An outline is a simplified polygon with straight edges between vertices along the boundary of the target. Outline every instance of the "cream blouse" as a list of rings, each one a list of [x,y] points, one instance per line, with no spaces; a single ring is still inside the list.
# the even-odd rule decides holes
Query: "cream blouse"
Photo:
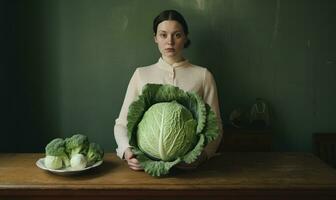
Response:
[[[220,134],[218,138],[207,145],[204,150],[208,158],[212,157],[215,153],[220,143],[222,136],[222,127],[217,92],[215,80],[210,72],[205,68],[191,64],[187,60],[171,65],[167,63],[161,58],[160,58],[157,63],[149,66],[137,68],[134,73],[129,83],[124,101],[119,116],[115,121],[114,132],[115,139],[118,146],[116,150],[118,156],[123,159],[124,152],[129,147],[130,147],[127,134],[127,120],[128,108],[132,102],[136,100],[141,93],[143,86],[148,83],[165,84],[170,84],[176,86],[185,91],[193,91],[197,93],[203,98],[205,102],[209,104],[216,114],[218,118],[218,122],[220,129]]]

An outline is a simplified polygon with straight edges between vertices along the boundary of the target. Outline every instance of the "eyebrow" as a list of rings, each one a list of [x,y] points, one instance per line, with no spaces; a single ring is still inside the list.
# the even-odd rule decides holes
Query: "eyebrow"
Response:
[[[162,30],[158,30],[158,32],[168,33],[166,32],[168,31]],[[178,33],[178,32],[182,33],[182,31],[177,30],[172,32],[173,33]]]

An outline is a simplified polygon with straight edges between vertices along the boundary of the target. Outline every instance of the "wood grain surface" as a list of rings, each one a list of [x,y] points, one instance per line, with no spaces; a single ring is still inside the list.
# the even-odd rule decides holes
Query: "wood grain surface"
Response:
[[[112,153],[106,154],[103,165],[77,175],[65,176],[56,175],[38,168],[35,163],[44,154],[0,154],[0,199],[56,199],[62,197],[63,199],[76,197],[84,199],[154,199],[158,198],[173,199],[203,199],[207,198],[218,199],[269,199],[336,199],[336,170],[325,164],[312,154],[300,153],[277,153],[273,152],[251,153],[223,153],[213,158],[195,170],[186,171],[174,170],[170,175],[163,177],[153,177],[141,171],[133,171],[129,169],[126,163],[119,159]]]

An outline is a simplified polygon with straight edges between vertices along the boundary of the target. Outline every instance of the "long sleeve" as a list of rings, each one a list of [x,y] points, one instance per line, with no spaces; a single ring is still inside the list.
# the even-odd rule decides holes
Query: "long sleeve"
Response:
[[[118,146],[116,150],[117,154],[117,156],[121,158],[122,160],[125,151],[129,146],[130,148],[127,132],[127,117],[129,105],[135,100],[138,98],[140,91],[138,87],[140,84],[139,85],[140,80],[138,75],[138,71],[136,70],[133,75],[129,83],[122,107],[119,116],[115,121],[114,131],[114,135],[116,142]]]
[[[219,136],[213,141],[208,144],[204,149],[208,158],[210,158],[214,156],[221,142],[222,136],[223,134],[222,123],[219,106],[217,89],[215,81],[211,73],[207,69],[205,72],[203,87],[204,89],[203,94],[203,98],[206,103],[208,103],[215,113],[217,117],[218,121],[218,125],[220,130]]]

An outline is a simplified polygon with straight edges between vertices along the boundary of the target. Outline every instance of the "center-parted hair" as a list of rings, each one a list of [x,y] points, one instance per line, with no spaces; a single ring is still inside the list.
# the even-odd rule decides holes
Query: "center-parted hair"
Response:
[[[180,23],[183,29],[185,35],[188,36],[189,32],[187,23],[184,18],[180,13],[175,10],[164,10],[156,17],[155,18],[153,22],[153,31],[156,36],[157,32],[157,28],[160,23],[167,20],[171,20],[176,21]],[[187,36],[187,41],[184,46],[184,48],[187,48],[190,44],[191,42]]]

